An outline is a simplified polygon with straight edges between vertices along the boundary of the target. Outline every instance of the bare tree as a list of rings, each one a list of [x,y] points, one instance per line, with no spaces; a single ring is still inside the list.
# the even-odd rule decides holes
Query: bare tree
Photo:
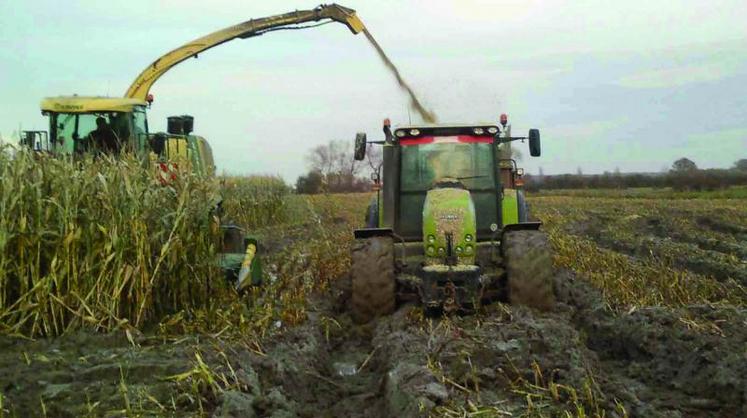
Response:
[[[366,155],[366,160],[371,170],[371,173],[378,173],[380,168],[383,163],[383,152],[381,147],[369,143]]]
[[[311,170],[321,173],[325,182],[331,189],[352,188],[355,182],[357,176],[361,170],[361,164],[354,160],[353,155],[352,144],[345,141],[333,140],[325,144],[314,147],[310,152],[307,158]]]

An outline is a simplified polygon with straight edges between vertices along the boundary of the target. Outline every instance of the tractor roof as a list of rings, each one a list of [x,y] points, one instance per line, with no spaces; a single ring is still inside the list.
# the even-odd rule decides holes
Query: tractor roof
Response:
[[[394,130],[395,136],[399,138],[426,136],[452,136],[456,135],[481,136],[493,136],[500,131],[496,124],[488,123],[477,123],[475,124],[431,124],[413,125],[397,126]]]
[[[85,113],[94,112],[132,112],[136,106],[146,106],[147,102],[142,100],[130,98],[117,98],[97,96],[60,96],[58,97],[49,97],[42,100],[40,106],[43,112]]]
[[[451,128],[466,128],[483,127],[483,128],[492,126],[497,127],[498,125],[494,123],[483,123],[479,122],[477,123],[467,124],[463,123],[459,124],[460,123],[450,124],[445,123],[431,124],[422,124],[400,125],[395,126],[395,130],[400,129],[428,129]]]

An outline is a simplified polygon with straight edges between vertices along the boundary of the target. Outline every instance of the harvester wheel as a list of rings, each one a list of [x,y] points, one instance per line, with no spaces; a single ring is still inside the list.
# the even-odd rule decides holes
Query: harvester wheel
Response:
[[[377,317],[392,313],[396,306],[396,285],[394,269],[394,254],[393,241],[391,237],[374,237],[365,239],[359,239],[353,244],[352,255],[352,287],[351,308],[353,319],[356,323],[366,323]]]
[[[555,302],[555,297],[553,289],[553,267],[550,247],[547,236],[544,232],[528,230],[506,232],[503,237],[502,247],[508,278],[508,295],[510,303],[523,305],[545,311],[552,309]]]

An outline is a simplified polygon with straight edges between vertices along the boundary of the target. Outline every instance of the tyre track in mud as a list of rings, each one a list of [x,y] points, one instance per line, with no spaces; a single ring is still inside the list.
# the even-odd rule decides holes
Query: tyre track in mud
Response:
[[[343,309],[324,308],[311,314],[308,323],[280,337],[268,351],[265,365],[255,365],[266,387],[278,387],[294,403],[296,416],[408,417],[413,416],[441,416],[471,402],[493,408],[496,414],[520,415],[528,409],[516,381],[535,381],[534,366],[545,374],[543,379],[581,391],[588,382],[596,398],[586,413],[605,412],[610,417],[622,417],[621,404],[630,417],[677,417],[744,416],[747,397],[747,364],[745,360],[747,313],[740,309],[697,307],[674,311],[663,308],[643,308],[631,313],[614,313],[605,304],[598,291],[566,270],[556,274],[558,305],[554,312],[538,312],[522,307],[498,304],[475,316],[415,320],[420,309],[406,306],[365,326],[354,325]],[[721,335],[708,329],[692,329],[683,319],[690,310],[718,321],[727,317],[731,324],[720,323]],[[561,402],[544,410],[550,417],[573,409]],[[320,306],[330,302],[328,296],[321,296]]]
[[[557,283],[559,301],[571,308],[571,324],[585,336],[585,346],[599,358],[599,378],[603,389],[624,403],[630,416],[675,416],[698,417],[725,416],[747,416],[747,329],[747,310],[737,308],[717,308],[709,306],[694,306],[675,310],[658,307],[650,307],[627,313],[614,313],[606,307],[600,294],[588,284],[568,272],[561,272]],[[692,329],[686,319],[693,312],[702,318],[707,317],[716,323],[721,323],[721,327]]]
[[[264,386],[276,387],[293,403],[292,416],[307,417],[358,417],[363,418],[384,416],[381,386],[383,371],[377,359],[372,358],[375,353],[369,336],[352,330],[350,324],[341,319],[342,323],[322,313],[312,313],[307,323],[288,332],[272,342],[266,356],[256,362],[255,367]]]
[[[568,271],[559,271],[556,277],[558,303],[555,311],[543,312],[496,303],[473,316],[421,319],[418,308],[403,306],[393,314],[363,326],[354,325],[345,307],[345,279],[335,281],[343,286],[313,297],[306,322],[276,335],[262,343],[263,353],[253,351],[236,342],[194,341],[185,345],[159,345],[136,339],[141,348],[135,347],[123,336],[72,336],[49,342],[18,342],[3,346],[9,362],[18,362],[26,351],[32,360],[30,368],[5,364],[2,370],[23,372],[3,391],[14,401],[26,395],[25,412],[37,410],[40,393],[46,392],[47,407],[61,416],[74,416],[85,408],[86,392],[92,395],[91,401],[104,400],[103,409],[116,409],[124,396],[118,388],[121,367],[129,390],[145,389],[159,399],[167,399],[175,388],[162,378],[193,368],[194,351],[199,349],[206,363],[228,373],[221,352],[226,352],[241,384],[220,394],[206,411],[213,416],[336,417],[392,417],[441,416],[471,403],[497,409],[494,415],[509,414],[516,416],[526,412],[526,396],[517,393],[517,380],[535,382],[534,365],[545,374],[542,379],[581,390],[585,382],[591,382],[599,409],[609,417],[621,417],[615,402],[622,404],[630,417],[679,417],[747,416],[747,361],[747,312],[738,309],[695,306],[685,309],[643,308],[626,314],[609,311],[598,291]],[[698,329],[682,321],[690,311],[718,325],[718,329]],[[554,416],[572,408],[562,403],[542,409],[546,416]]]

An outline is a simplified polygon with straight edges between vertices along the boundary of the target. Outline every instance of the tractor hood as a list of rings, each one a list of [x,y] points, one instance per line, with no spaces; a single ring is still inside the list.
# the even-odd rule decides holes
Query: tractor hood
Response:
[[[447,187],[448,182],[439,182],[436,187],[428,191],[423,208],[423,241],[426,264],[430,265],[443,264],[474,264],[476,251],[476,220],[474,203],[468,190],[458,187]]]

